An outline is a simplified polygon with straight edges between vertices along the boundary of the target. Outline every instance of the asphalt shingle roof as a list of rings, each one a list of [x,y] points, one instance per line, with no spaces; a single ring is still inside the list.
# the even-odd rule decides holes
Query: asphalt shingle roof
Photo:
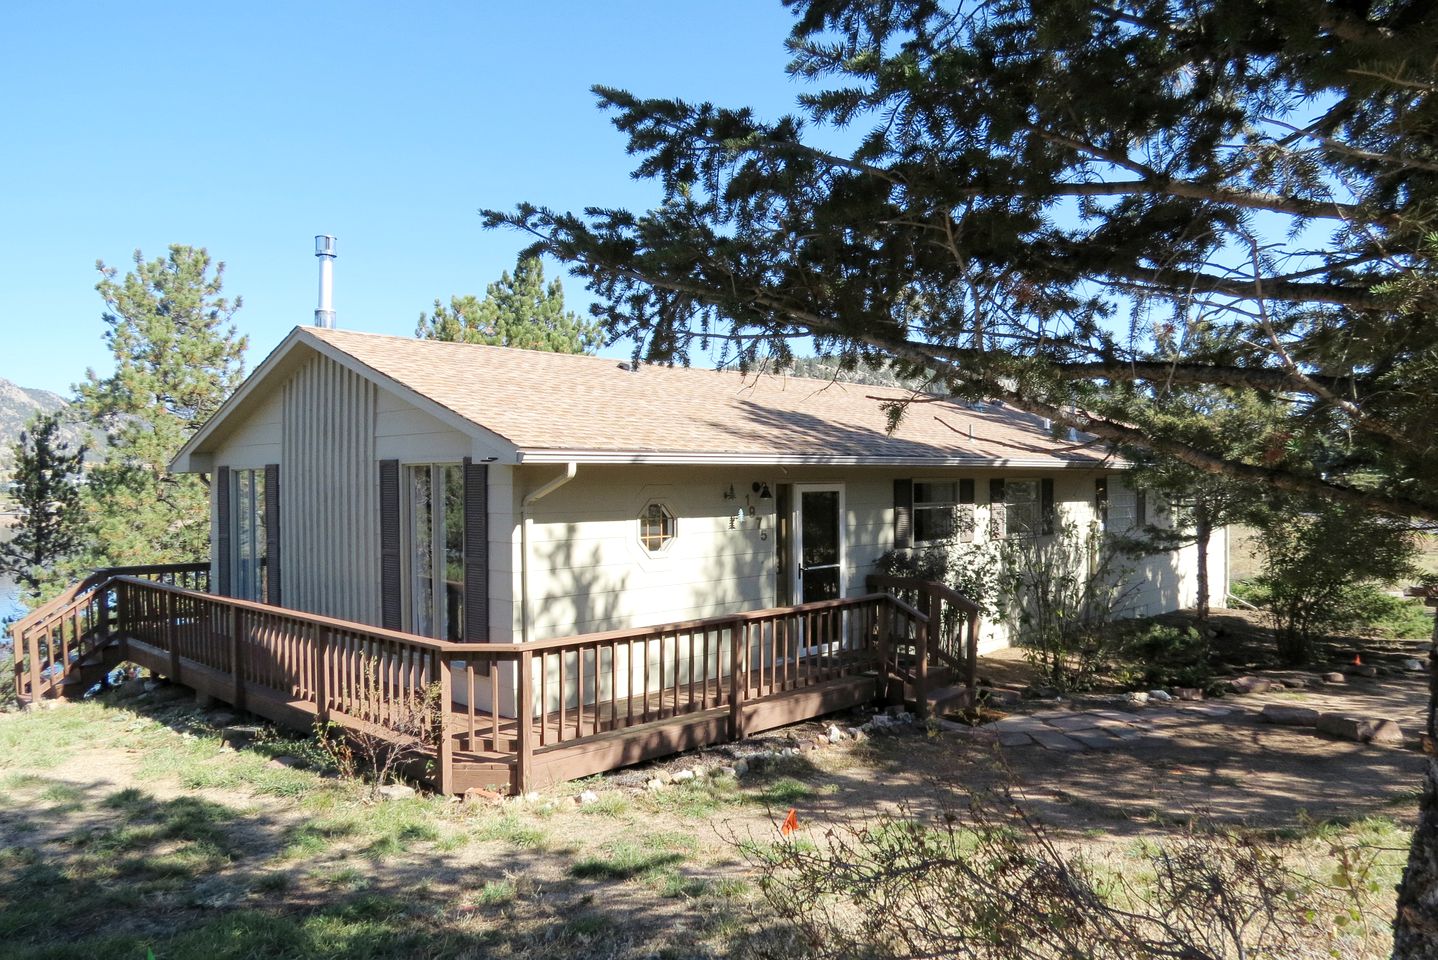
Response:
[[[422,340],[341,330],[308,328],[304,332],[473,423],[506,438],[522,451],[569,451],[718,456],[891,459],[1051,461],[1054,466],[1098,465],[1106,456],[1102,447],[1054,440],[1038,418],[990,405],[980,409],[948,401],[914,403],[895,432],[890,435],[882,402],[912,397],[904,390],[768,374],[745,377],[735,371],[645,366],[634,372],[614,359]]]

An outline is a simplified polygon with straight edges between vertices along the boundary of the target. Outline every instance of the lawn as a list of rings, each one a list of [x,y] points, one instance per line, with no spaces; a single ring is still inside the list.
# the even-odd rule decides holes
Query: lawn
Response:
[[[1178,833],[1202,799],[1226,789],[1230,826],[1283,837],[1295,861],[1318,873],[1334,870],[1333,849],[1351,840],[1380,851],[1371,915],[1382,918],[1390,905],[1414,804],[1407,757],[1392,751],[1326,759],[1299,757],[1283,791],[1330,790],[1338,805],[1270,805],[1274,785],[1245,776],[1242,751],[1225,761],[1184,746],[1182,756],[1072,755],[1056,776],[1053,756],[1013,755],[1004,767],[970,741],[920,729],[779,759],[742,778],[714,776],[656,791],[630,787],[644,775],[620,774],[557,787],[528,802],[460,803],[433,796],[370,803],[363,786],[295,765],[318,761],[309,742],[273,734],[242,750],[224,749],[217,731],[187,698],[121,702],[111,695],[53,710],[0,715],[0,941],[14,960],[221,958],[415,957],[695,957],[752,955],[756,946],[786,942],[762,899],[750,858],[777,842],[776,823],[795,808],[803,842],[822,843],[825,829],[887,815],[926,820],[969,787],[986,787],[1013,776],[1032,798],[1032,807],[1074,851],[1123,866],[1144,845]],[[1383,931],[1379,923],[1356,955],[1383,955]],[[1345,774],[1357,785],[1388,780],[1391,790],[1343,789]],[[572,799],[585,788],[599,801],[577,806]]]

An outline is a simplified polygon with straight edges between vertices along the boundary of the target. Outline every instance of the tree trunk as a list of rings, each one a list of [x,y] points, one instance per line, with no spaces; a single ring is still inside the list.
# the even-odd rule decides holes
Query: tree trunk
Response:
[[[1208,565],[1209,548],[1212,531],[1212,524],[1209,512],[1201,502],[1195,511],[1195,522],[1197,565],[1197,596],[1196,611],[1199,621],[1205,621],[1209,618],[1210,604],[1210,585]]]
[[[1427,714],[1427,738],[1424,742],[1427,763],[1418,821],[1410,845],[1410,855],[1399,889],[1397,911],[1394,921],[1393,960],[1425,960],[1438,957],[1438,758],[1432,753],[1438,709],[1438,622],[1434,622],[1434,648],[1429,655],[1430,699]]]

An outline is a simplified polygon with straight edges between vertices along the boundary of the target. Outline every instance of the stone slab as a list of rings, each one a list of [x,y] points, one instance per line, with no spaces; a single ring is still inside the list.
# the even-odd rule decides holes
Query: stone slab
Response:
[[[1078,751],[1083,749],[1083,745],[1077,740],[1063,733],[1056,731],[1050,732],[1041,732],[1033,734],[1033,740],[1046,749],[1060,751]]]
[[[1119,745],[1122,741],[1114,735],[1089,731],[1074,732],[1071,737],[1091,749],[1111,749]]]
[[[998,742],[1005,747],[1014,747],[1031,745],[1035,742],[1033,738],[1029,733],[1023,732],[1006,732],[998,734]]]
[[[1104,719],[1092,714],[1079,713],[1065,716],[1057,716],[1047,721],[1048,726],[1063,731],[1070,731],[1094,729]]]

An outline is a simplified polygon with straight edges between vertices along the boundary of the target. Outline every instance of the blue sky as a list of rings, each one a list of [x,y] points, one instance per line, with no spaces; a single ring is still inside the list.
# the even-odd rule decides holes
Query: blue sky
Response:
[[[408,335],[433,298],[484,290],[524,245],[515,233],[482,231],[476,210],[528,200],[570,210],[587,205],[646,206],[654,188],[631,181],[623,140],[594,105],[589,85],[602,82],[644,94],[752,105],[771,116],[791,109],[796,88],[783,72],[789,16],[776,0],[421,4],[138,4],[126,6],[11,0],[0,37],[0,102],[8,127],[0,162],[0,378],[66,393],[88,366],[107,370],[94,260],[125,268],[137,246],[151,259],[173,242],[204,246],[226,263],[226,290],[246,300],[236,320],[251,340],[251,367],[294,325],[310,322],[315,303],[314,233],[337,235],[336,310],[346,328]],[[576,309],[587,303],[578,281],[568,278],[565,290]]]

